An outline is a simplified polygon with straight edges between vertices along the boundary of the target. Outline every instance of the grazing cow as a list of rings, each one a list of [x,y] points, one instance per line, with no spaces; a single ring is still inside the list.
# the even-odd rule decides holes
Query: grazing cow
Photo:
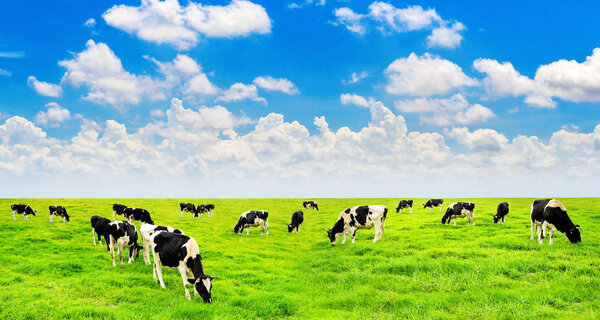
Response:
[[[15,204],[11,205],[13,220],[16,221],[15,213],[16,214],[24,214],[24,220],[28,220],[28,216],[31,215],[36,216],[36,211],[32,209],[29,205],[17,204]]]
[[[208,217],[212,217],[214,214],[215,205],[213,204],[202,204],[198,205],[196,210],[195,217],[203,217],[204,213],[207,213]]]
[[[135,221],[140,221],[144,223],[154,224],[148,211],[144,209],[138,208],[126,208],[123,212],[124,217],[130,222]]]
[[[123,265],[122,251],[127,247],[129,250],[129,257],[128,262],[129,264],[135,260],[134,257],[135,254],[135,258],[139,257],[139,251],[142,247],[137,243],[138,237],[136,226],[131,223],[126,221],[115,221],[108,224],[109,244],[111,258],[113,266],[116,266],[114,258],[114,252],[115,246],[118,250],[118,255],[121,265]]]
[[[124,210],[128,207],[127,206],[116,203],[114,204],[113,205],[113,220],[116,220],[116,215],[122,215],[124,214]]]
[[[183,211],[191,213],[194,215],[196,210],[196,208],[194,204],[192,203],[180,203],[180,209],[181,213],[180,217],[183,218]]]
[[[166,231],[170,232],[185,235],[182,231],[169,226],[165,227],[163,226],[159,226],[143,223],[140,228],[140,233],[142,238],[143,246],[143,256],[145,264],[150,264],[149,251],[150,253],[151,237],[153,233],[160,231]]]
[[[94,245],[96,245],[96,235],[101,247],[102,245],[101,236],[105,238],[105,242],[107,245],[107,251],[111,250],[110,249],[109,242],[108,226],[111,222],[110,220],[99,216],[95,215],[91,217],[92,234],[93,236]]]
[[[344,244],[348,235],[351,235],[353,245],[355,241],[356,229],[368,229],[375,228],[375,236],[373,242],[374,243],[378,242],[381,238],[384,230],[384,224],[388,210],[386,206],[382,205],[371,205],[367,206],[356,206],[346,209],[340,213],[337,221],[332,229],[326,229],[331,245],[336,245],[340,233],[344,234],[342,244]]]
[[[291,223],[287,225],[288,227],[288,232],[290,232],[290,233],[295,230],[296,233],[298,233],[300,228],[300,226],[303,222],[303,212],[301,211],[297,211],[295,212],[294,212],[291,218]]]
[[[308,210],[308,209],[312,208],[317,210],[318,212],[319,210],[317,203],[314,201],[304,201],[303,203],[303,207]]]
[[[50,217],[49,215],[50,222],[53,222],[53,215],[60,216],[62,217],[62,222],[64,223],[66,219],[66,221],[70,221],[70,218],[64,206],[49,206]]]
[[[429,209],[430,213],[432,211],[432,207],[438,207],[439,205],[439,212],[441,212],[443,207],[443,199],[430,199],[425,203],[423,208],[429,208],[430,210]]]
[[[193,238],[180,234],[163,231],[158,231],[152,234],[151,239],[152,250],[154,263],[153,268],[153,277],[156,282],[157,276],[161,287],[166,288],[162,278],[162,265],[172,269],[176,269],[180,272],[185,290],[185,295],[187,299],[192,300],[188,289],[191,283],[194,287],[194,294],[202,297],[205,303],[212,303],[211,293],[212,285],[211,281],[217,277],[215,277],[204,274],[201,257],[197,243]]]
[[[402,211],[402,209],[409,208],[410,208],[410,213],[412,213],[413,200],[401,200],[399,203],[397,209],[396,207],[396,212],[399,213],[403,212]]]
[[[504,225],[505,221],[505,217],[509,212],[509,204],[506,202],[502,202],[498,205],[497,210],[497,214],[493,216],[494,220],[494,223],[498,223],[500,220]]]
[[[458,217],[462,218],[467,217],[468,219],[468,227],[472,223],[473,226],[475,226],[475,221],[474,210],[475,204],[472,202],[456,202],[449,205],[446,212],[441,220],[442,224],[449,224],[451,219],[455,220],[454,221],[454,226],[456,226],[456,218]]]
[[[554,232],[557,230],[565,234],[571,243],[577,243],[581,242],[580,228],[579,224],[575,226],[567,214],[565,206],[559,201],[555,199],[544,199],[542,200],[535,200],[532,205],[531,214],[531,240],[534,240],[534,229],[537,229],[538,239],[539,244],[543,244],[543,240],[546,236],[547,229],[550,228],[549,245],[552,245]]]
[[[239,233],[241,235],[244,229],[247,228],[247,235],[249,235],[249,227],[251,226],[255,227],[260,226],[261,228],[261,236],[263,236],[266,229],[266,235],[269,235],[268,216],[268,212],[263,210],[256,211],[247,211],[241,214],[240,218],[238,222],[234,227],[234,233]]]

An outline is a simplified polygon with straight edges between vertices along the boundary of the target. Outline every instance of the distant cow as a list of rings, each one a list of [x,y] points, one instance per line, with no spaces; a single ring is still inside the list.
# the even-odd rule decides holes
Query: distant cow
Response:
[[[241,214],[240,218],[238,222],[234,227],[234,233],[239,233],[241,235],[244,229],[247,228],[247,235],[249,235],[249,227],[256,227],[261,226],[261,236],[263,236],[266,229],[266,234],[269,235],[268,216],[268,212],[263,210],[258,210],[256,211],[247,211]]]
[[[403,212],[402,211],[402,209],[409,208],[410,208],[410,213],[412,213],[413,200],[401,200],[399,203],[397,209],[396,207],[396,212],[399,213]]]
[[[14,222],[16,219],[15,214],[24,214],[24,220],[28,220],[28,216],[31,215],[36,216],[36,211],[32,209],[29,205],[19,204],[13,204],[11,206],[13,218]]]
[[[577,243],[581,242],[580,228],[579,224],[575,226],[567,214],[565,206],[559,201],[555,199],[544,199],[542,200],[535,200],[532,205],[531,214],[531,240],[533,240],[534,234],[534,229],[537,229],[538,239],[539,244],[543,244],[543,240],[546,236],[547,229],[550,228],[549,245],[552,245],[554,232],[557,230],[565,234],[571,243]]]
[[[129,248],[129,256],[128,263],[134,262],[135,258],[139,257],[139,250],[143,248],[137,243],[138,237],[136,226],[131,223],[126,221],[115,221],[108,224],[109,244],[111,258],[113,266],[116,266],[114,258],[114,251],[116,246],[120,263],[122,266],[123,264],[122,252],[125,248]]]
[[[194,287],[194,294],[202,297],[205,303],[212,303],[211,293],[212,285],[211,281],[216,278],[205,274],[203,270],[202,261],[198,246],[195,240],[189,236],[163,231],[159,231],[152,234],[150,242],[151,242],[154,263],[153,268],[153,277],[156,282],[157,276],[161,287],[166,288],[162,278],[162,265],[172,269],[179,270],[184,285],[186,298],[192,300],[188,289],[191,283]]]
[[[201,204],[197,206],[196,210],[195,217],[203,217],[204,213],[207,213],[208,217],[212,217],[214,214],[215,205],[213,204]]]
[[[60,216],[62,217],[62,222],[69,221],[70,221],[70,218],[64,206],[49,206],[49,210],[50,214],[49,218],[50,222],[53,222],[53,215]]]
[[[460,217],[461,218],[467,217],[468,221],[468,227],[472,223],[473,226],[475,226],[475,221],[474,210],[475,204],[472,202],[456,202],[449,205],[445,214],[441,219],[442,224],[449,224],[451,219],[455,220],[454,221],[454,225],[456,226],[456,218]]]
[[[149,255],[151,243],[151,237],[155,232],[162,231],[166,231],[170,232],[185,235],[182,231],[169,226],[166,227],[162,226],[158,226],[150,224],[143,223],[140,228],[140,232],[143,244],[143,256],[145,264],[150,264],[150,260]]]
[[[344,244],[348,235],[352,236],[352,242],[354,245],[356,230],[359,229],[368,229],[375,228],[375,236],[373,242],[374,243],[378,242],[381,238],[384,230],[384,225],[388,209],[383,205],[371,205],[367,206],[356,206],[346,209],[340,213],[337,221],[332,229],[326,229],[331,245],[336,245],[340,233],[344,234],[342,244]]]
[[[493,216],[494,219],[494,223],[498,223],[500,220],[504,225],[506,216],[509,212],[509,204],[506,202],[502,202],[498,205],[497,210],[497,214]]]
[[[318,212],[319,210],[317,203],[314,201],[304,201],[303,203],[303,207],[308,210],[308,209],[312,208],[317,210]]]
[[[138,208],[126,208],[123,212],[124,217],[130,222],[135,221],[140,221],[144,223],[154,224],[148,211],[144,209]]]
[[[116,203],[114,204],[113,205],[113,220],[116,220],[116,215],[122,215],[124,214],[124,210],[128,207],[127,206],[120,204]]]
[[[422,208],[429,208],[431,213],[432,210],[432,207],[438,207],[439,205],[439,212],[441,212],[443,207],[443,199],[430,199],[423,205],[424,207]]]
[[[291,223],[287,225],[288,227],[288,232],[290,232],[290,233],[295,230],[296,233],[298,233],[300,228],[300,226],[303,222],[303,212],[301,211],[297,211],[292,214],[291,221]]]
[[[91,223],[94,245],[96,245],[96,235],[101,247],[102,245],[101,236],[105,238],[105,242],[107,245],[107,251],[110,250],[109,241],[108,226],[111,222],[110,220],[96,215],[91,217]]]
[[[193,213],[191,214],[195,215],[196,208],[194,204],[192,203],[180,203],[180,210],[181,214],[180,217],[183,218],[183,214],[184,210],[186,212]]]

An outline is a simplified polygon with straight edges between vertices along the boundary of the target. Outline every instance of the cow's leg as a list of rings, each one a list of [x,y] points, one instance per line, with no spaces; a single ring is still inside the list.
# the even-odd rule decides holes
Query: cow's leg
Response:
[[[475,217],[474,213],[471,214],[472,226],[475,226]]]
[[[351,230],[352,244],[356,243],[355,242],[355,238],[356,232],[357,229],[355,228]]]
[[[155,271],[158,277],[161,288],[166,288],[166,287],[163,281],[162,274],[162,270],[160,261],[157,260],[160,260],[155,257],[157,256],[154,256],[155,267]]]
[[[345,230],[343,234],[343,239],[341,244],[345,244],[346,239],[347,239],[348,234]]]
[[[117,211],[113,210],[113,221],[116,220],[116,212]]]
[[[502,222],[504,225],[505,221],[505,216],[503,216],[502,218]]]
[[[261,229],[261,236],[264,236],[265,228],[265,224],[266,223],[262,222],[260,223],[259,224],[259,225]]]
[[[51,213],[49,217],[49,222],[52,223],[53,222],[52,215]]]
[[[183,210],[181,210],[180,213],[180,218],[183,218]]]
[[[214,215],[214,209],[211,209],[211,216],[209,217],[213,217]]]
[[[122,256],[123,248],[122,246],[118,245],[117,244],[118,254],[119,260],[121,265],[124,265]]]
[[[28,221],[28,215],[26,214],[24,214],[24,220]]]
[[[92,235],[94,244],[96,247],[96,235],[95,230],[92,226]]]
[[[441,212],[443,207],[443,205],[440,205],[439,212]]]
[[[150,248],[149,249],[150,245],[149,242],[143,239],[143,254],[144,262],[146,265],[150,264],[149,252]]]
[[[538,236],[538,242],[539,244],[543,244],[543,237],[544,239],[543,231],[543,227],[545,222],[541,225],[543,226],[536,225],[537,232]]]
[[[531,220],[531,235],[530,240],[534,240],[534,232],[535,224],[533,220]]]
[[[129,250],[128,264],[132,264],[130,263],[134,261],[133,254],[133,247],[130,247]]]
[[[431,214],[432,210],[433,207],[429,207],[429,211]]]
[[[12,211],[13,220],[16,221],[15,211]]]
[[[62,221],[64,224],[65,220],[65,217],[63,216]]]
[[[553,227],[550,231],[549,238],[549,245],[552,245],[553,243],[553,237],[555,230]]]
[[[187,280],[187,272],[185,269],[185,267],[178,267],[179,270],[182,278],[185,291],[185,297],[189,300],[191,300],[191,296],[189,292],[189,283]]]
[[[117,267],[116,266],[114,259],[114,244],[112,235],[110,235],[109,238],[109,242],[108,244],[112,261],[113,267]]]
[[[250,226],[249,228],[248,226],[247,231],[247,235],[249,235]]]
[[[454,226],[456,226],[456,223],[457,219],[455,216],[453,219],[454,222]]]
[[[269,228],[268,221],[265,221],[266,233],[266,235],[269,235]]]
[[[153,249],[152,254],[154,261],[153,265],[152,263],[153,275],[153,280],[156,281],[157,281],[157,270],[156,272],[157,264],[158,262],[156,258],[156,254]]]

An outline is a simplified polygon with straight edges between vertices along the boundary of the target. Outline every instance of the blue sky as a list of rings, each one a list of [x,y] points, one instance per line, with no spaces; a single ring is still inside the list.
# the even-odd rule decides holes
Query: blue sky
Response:
[[[0,176],[13,183],[0,188],[5,195],[26,196],[405,196],[580,195],[592,195],[600,164],[600,56],[597,13],[600,4],[541,1],[492,3],[435,1],[245,1],[165,2],[136,0],[111,3],[103,1],[10,2],[0,14]],[[566,183],[551,187],[545,180],[559,177]],[[62,186],[49,191],[46,185],[58,180]]]

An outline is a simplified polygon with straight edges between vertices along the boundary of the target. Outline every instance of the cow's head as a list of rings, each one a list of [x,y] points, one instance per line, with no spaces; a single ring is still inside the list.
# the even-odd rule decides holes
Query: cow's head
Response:
[[[234,232],[236,234],[243,231],[243,224],[239,223],[237,223],[234,227],[233,233]]]
[[[65,214],[65,218],[68,223],[70,220],[70,218],[68,214]]]
[[[194,284],[194,295],[200,295],[203,299],[205,303],[212,303],[211,293],[212,285],[211,281],[217,278],[213,276],[203,275],[195,280],[188,279],[189,282]]]
[[[28,214],[35,216],[36,216],[36,212],[38,211],[31,209],[33,208],[29,207],[27,209],[28,212],[29,210]]]
[[[328,237],[332,246],[335,245],[336,245],[339,235],[339,233],[335,233],[331,230],[333,229],[325,229],[323,230],[327,231]]]
[[[142,248],[144,247],[140,246],[137,242],[132,246],[131,250],[133,250],[133,254],[137,260],[138,256],[139,258],[139,252],[144,249]]]
[[[580,227],[579,225],[575,225],[569,230],[565,233],[567,237],[571,243],[577,243],[581,242]]]
[[[294,227],[293,228],[292,224],[288,224],[287,226],[288,228],[288,232],[291,233],[293,231]]]
[[[498,215],[494,215],[493,217],[494,221],[494,223],[498,223],[500,221],[500,217]]]
[[[442,218],[441,221],[442,224],[446,224],[447,223],[449,224],[451,219],[453,207],[448,207],[446,212]]]

